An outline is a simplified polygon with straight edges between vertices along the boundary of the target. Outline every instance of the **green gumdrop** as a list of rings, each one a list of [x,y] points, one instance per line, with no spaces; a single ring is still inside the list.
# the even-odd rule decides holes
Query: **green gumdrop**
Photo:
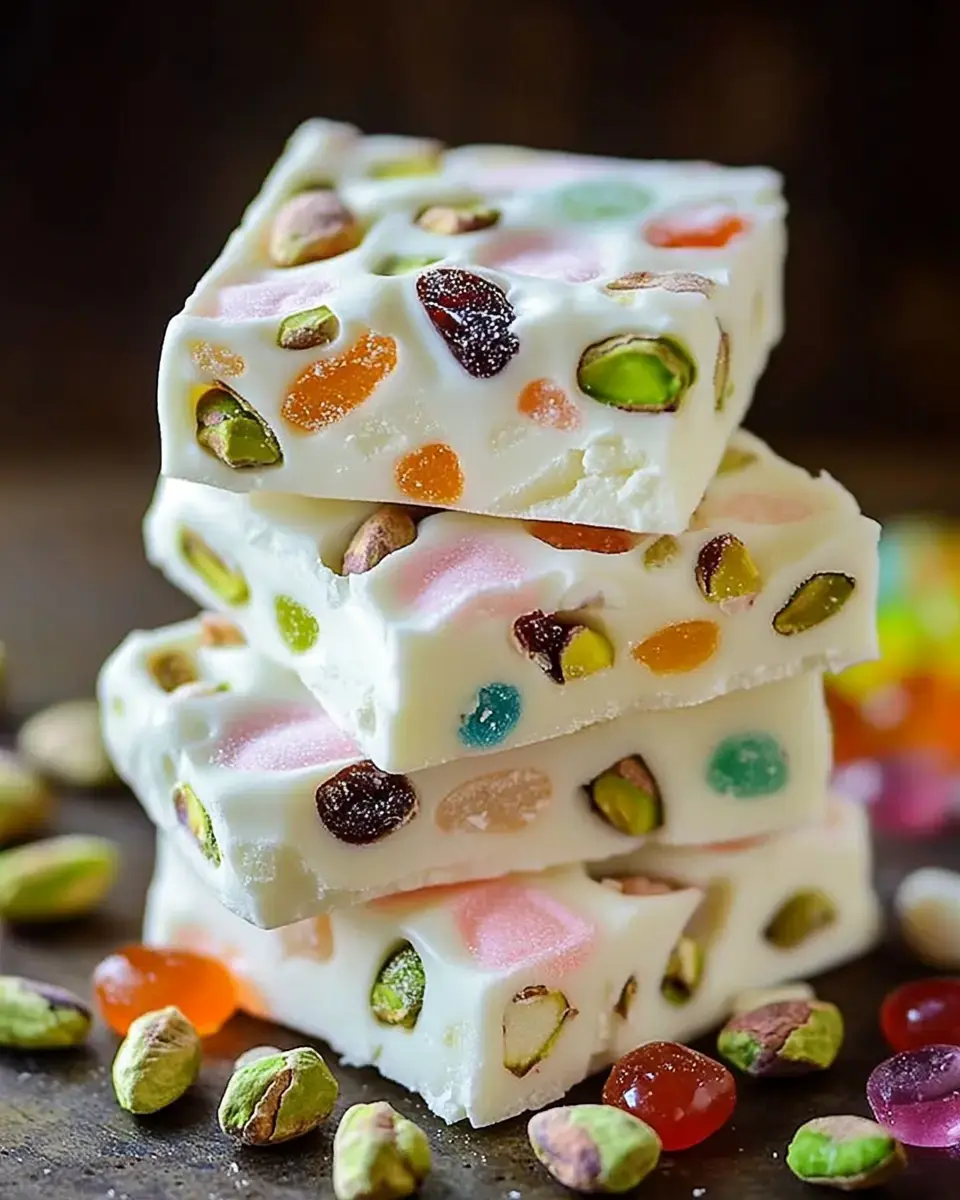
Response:
[[[694,360],[684,347],[671,338],[627,334],[613,337],[588,347],[581,357],[577,373],[578,384],[583,392],[599,402],[629,411],[646,412],[671,412],[678,408],[684,396],[695,381],[697,372]]]
[[[715,749],[709,763],[707,774],[708,785],[716,792],[733,796],[739,799],[772,795],[782,790],[788,781],[789,771],[786,751],[774,737],[763,732],[726,737]]]
[[[633,217],[648,209],[653,201],[653,195],[649,189],[629,181],[609,178],[575,183],[556,193],[555,202],[560,215],[569,221],[584,222],[620,220]]]
[[[316,643],[319,632],[319,622],[308,609],[290,597],[281,595],[275,598],[275,614],[279,631],[285,643],[292,652],[299,654],[309,651]]]

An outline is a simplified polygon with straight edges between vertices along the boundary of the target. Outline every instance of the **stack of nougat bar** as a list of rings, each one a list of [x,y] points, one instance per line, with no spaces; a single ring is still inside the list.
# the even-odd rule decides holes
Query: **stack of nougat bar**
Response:
[[[555,1100],[580,1079],[647,1039],[691,1039],[724,1018],[739,990],[806,976],[863,951],[877,933],[864,814],[829,794],[832,749],[821,675],[875,655],[876,527],[838,483],[789,464],[739,426],[780,329],[785,207],[775,172],[698,163],[633,162],[495,146],[454,148],[313,120],[298,130],[222,253],[168,329],[159,376],[162,477],[145,525],[148,558],[205,611],[193,621],[129,636],[102,670],[100,689],[108,748],[161,834],[145,926],[147,941],[206,950],[232,966],[247,1009],[325,1040],[351,1064],[371,1065],[422,1096],[439,1117],[485,1125]]]

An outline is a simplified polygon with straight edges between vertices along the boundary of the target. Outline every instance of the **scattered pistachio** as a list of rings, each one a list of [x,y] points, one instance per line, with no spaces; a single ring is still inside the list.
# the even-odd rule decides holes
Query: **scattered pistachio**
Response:
[[[623,1019],[627,1019],[631,1008],[638,992],[638,982],[635,976],[631,974],[624,984],[614,1008],[614,1013]]]
[[[904,1148],[888,1130],[872,1121],[858,1116],[842,1115],[817,1118],[806,1123],[798,1129],[787,1150],[786,1161],[793,1174],[806,1183],[847,1191],[865,1190],[883,1185],[907,1166],[907,1156]]]
[[[612,337],[588,347],[581,356],[577,372],[578,384],[583,392],[602,403],[634,412],[671,412],[677,409],[697,378],[696,363],[687,349],[672,338],[635,334],[625,334]]]
[[[52,793],[41,776],[13,753],[0,749],[0,846],[32,833],[46,824],[51,814],[54,803]]]
[[[837,613],[851,597],[856,587],[856,580],[847,574],[836,572],[822,572],[810,577],[797,587],[786,603],[775,615],[772,623],[775,631],[784,636],[789,636],[809,630]]]
[[[432,1167],[429,1143],[422,1130],[383,1101],[366,1104],[356,1104],[346,1111],[336,1132],[333,1148],[333,1187],[336,1200],[403,1200],[417,1192]]]
[[[664,535],[657,538],[645,549],[643,556],[644,566],[649,569],[658,569],[671,563],[680,554],[680,544],[677,538],[672,535]]]
[[[800,891],[788,899],[773,916],[764,931],[765,938],[780,949],[793,949],[815,934],[833,924],[837,918],[837,909],[832,899],[819,889]]]
[[[697,292],[708,297],[712,295],[716,287],[715,281],[707,277],[691,272],[660,272],[638,271],[629,273],[611,281],[605,285],[607,290],[617,292],[659,288],[674,292]]]
[[[528,1123],[528,1137],[536,1157],[559,1183],[574,1191],[586,1194],[620,1194],[634,1189],[658,1165],[662,1144],[655,1131],[641,1119],[622,1109],[606,1104],[582,1104],[566,1107],[559,1107],[535,1114]]]
[[[181,650],[161,650],[150,655],[146,664],[148,672],[158,686],[164,691],[170,693],[185,685],[198,681],[197,667],[191,656]]]
[[[839,1009],[835,1005],[822,1001],[787,1000],[774,1003],[735,1017],[724,1026],[718,1038],[718,1050],[722,1056],[745,1073],[757,1077],[805,1074],[829,1068],[835,1060],[843,1043],[844,1025]]]
[[[177,1006],[169,1006],[162,1009],[145,1013],[133,1021],[115,1056],[112,1069],[112,1082],[118,1103],[126,1111],[139,1115],[152,1113],[171,1105],[182,1096],[198,1077],[202,1061],[202,1047],[198,1032]]]
[[[226,617],[212,612],[204,612],[201,616],[201,625],[199,639],[200,645],[216,647],[246,645],[246,639],[241,629]]]
[[[234,469],[258,468],[281,464],[283,457],[276,435],[266,422],[252,406],[224,384],[219,383],[203,392],[198,401],[195,412],[197,443],[226,465]]]
[[[324,1122],[333,1110],[339,1091],[337,1081],[320,1055],[313,1048],[301,1047],[256,1060],[235,1071],[228,1083],[218,1110],[219,1123],[224,1133],[239,1138],[244,1144],[261,1146],[281,1143],[306,1134]]]
[[[413,543],[417,535],[416,525],[408,511],[396,505],[385,505],[374,512],[361,524],[351,539],[344,556],[341,573],[345,575],[366,573],[375,567],[390,554]]]
[[[428,207],[421,211],[416,220],[416,224],[423,229],[435,234],[446,235],[456,235],[474,232],[494,226],[501,219],[499,210],[480,204],[437,204]]]
[[[428,267],[439,261],[438,257],[431,255],[419,255],[415,254],[403,255],[394,254],[387,256],[380,260],[372,270],[373,274],[386,277],[402,275],[410,272]]]
[[[83,916],[97,906],[112,886],[116,876],[119,856],[117,844],[104,838],[80,835],[64,835],[0,852],[0,917],[13,922],[38,923]]]
[[[513,636],[516,646],[556,683],[563,684],[598,673],[612,666],[615,658],[613,645],[606,635],[576,619],[572,614],[557,613],[549,614],[538,609],[516,618],[512,628]]]
[[[282,1054],[284,1052],[280,1048],[268,1045],[257,1045],[240,1054],[234,1063],[234,1072],[246,1066],[265,1058]]]
[[[696,992],[702,979],[705,965],[705,952],[701,943],[689,935],[682,935],[671,953],[661,984],[661,993],[669,1003],[679,1006],[689,1002]]]
[[[641,836],[652,832],[663,824],[663,808],[660,790],[654,777],[641,756],[633,755],[618,761],[591,781],[586,788],[594,809],[617,830],[630,836]]]
[[[720,328],[718,350],[714,368],[713,380],[715,399],[715,409],[718,413],[723,410],[726,400],[732,395],[733,389],[731,382],[731,341],[729,333]]]
[[[182,781],[174,787],[173,802],[179,823],[189,831],[204,857],[216,867],[221,864],[221,854],[210,816],[192,787]]]
[[[816,999],[814,988],[807,982],[799,981],[772,987],[746,989],[735,997],[731,1006],[731,1016],[738,1016],[768,1005],[782,1001],[804,1001]]]
[[[699,550],[695,570],[697,585],[705,599],[718,605],[724,612],[735,612],[752,605],[762,586],[762,576],[750,552],[741,540],[732,534],[721,534],[707,541]]]
[[[340,321],[328,306],[320,306],[315,308],[291,314],[283,319],[278,329],[277,343],[282,349],[300,350],[329,345],[336,340],[340,332]]]
[[[941,969],[960,969],[960,873],[940,868],[926,867],[913,872],[903,879],[896,892],[894,906],[904,940],[913,951],[923,962]]]
[[[34,714],[20,729],[17,740],[20,754],[45,775],[68,786],[95,787],[112,783],[116,776],[102,741],[99,710],[96,699],[64,701]]]
[[[226,603],[232,606],[240,606],[246,604],[250,596],[249,586],[243,572],[229,566],[196,532],[186,527],[181,527],[179,534],[179,550],[186,562],[203,580],[210,589]]]
[[[408,1029],[414,1028],[419,1018],[426,987],[425,972],[421,958],[409,941],[393,952],[380,969],[371,991],[370,1002],[373,1015],[381,1024],[398,1025]]]
[[[543,985],[534,985],[525,988],[513,996],[506,1009],[503,1019],[503,1066],[518,1078],[522,1078],[551,1053],[566,1023],[578,1015],[578,1010],[572,1008],[563,992],[549,989]]]
[[[92,1014],[87,1005],[70,991],[53,985],[13,976],[0,976],[0,1046],[22,1049],[50,1049],[77,1046],[86,1041],[92,1024]]]
[[[292,267],[337,256],[355,248],[363,238],[363,227],[331,188],[314,188],[297,193],[286,201],[274,216],[270,232],[268,251],[271,262],[278,267]]]

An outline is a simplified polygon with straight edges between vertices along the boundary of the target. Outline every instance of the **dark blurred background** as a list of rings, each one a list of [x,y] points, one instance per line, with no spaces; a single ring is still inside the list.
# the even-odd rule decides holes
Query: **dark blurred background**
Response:
[[[734,164],[769,163],[784,171],[791,205],[787,335],[762,384],[749,423],[787,454],[837,472],[879,516],[902,507],[960,508],[960,474],[953,466],[960,407],[953,357],[960,332],[955,171],[960,6],[953,2],[835,0],[618,2],[611,0],[365,0],[261,4],[222,0],[145,4],[48,2],[11,5],[2,25],[2,148],[0,218],[5,235],[0,288],[0,460],[0,514],[17,520],[0,523],[0,638],[15,624],[40,646],[39,609],[47,604],[52,622],[70,621],[72,603],[108,607],[119,588],[126,604],[98,635],[81,632],[88,670],[133,609],[129,589],[142,587],[141,622],[165,618],[179,602],[143,574],[131,585],[129,567],[156,459],[154,380],[162,329],[218,251],[294,126],[309,114],[349,119],[367,130],[431,134],[449,142],[502,141],[620,155],[709,158]],[[82,546],[63,517],[104,533],[95,578],[64,576]],[[29,623],[3,594],[14,568],[34,571]]]

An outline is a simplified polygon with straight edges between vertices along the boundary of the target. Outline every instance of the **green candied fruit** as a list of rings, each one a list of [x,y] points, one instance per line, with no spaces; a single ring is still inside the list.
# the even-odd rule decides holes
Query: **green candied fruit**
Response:
[[[337,339],[340,331],[340,321],[328,306],[320,306],[315,308],[294,313],[284,318],[278,328],[277,343],[281,348],[293,350],[308,349],[328,345]]]
[[[645,211],[653,202],[653,195],[649,189],[627,180],[609,178],[574,183],[555,193],[555,205],[560,215],[566,220],[578,222],[597,222],[629,219]]]
[[[293,653],[300,654],[307,652],[315,645],[319,634],[319,622],[308,609],[290,597],[281,595],[276,597],[274,603],[276,620],[280,634],[284,642]]]
[[[428,267],[441,260],[436,255],[404,255],[394,254],[382,258],[372,269],[372,273],[381,276],[397,276]]]
[[[381,968],[371,990],[370,1003],[375,1018],[382,1024],[397,1025],[413,1030],[418,1021],[423,1002],[426,983],[424,967],[420,956],[408,941],[392,953]]]
[[[577,378],[581,391],[599,402],[629,411],[658,413],[675,411],[697,378],[696,364],[690,353],[676,339],[636,334],[622,334],[589,346],[583,353],[578,366]]]
[[[197,403],[195,415],[196,423],[196,439],[198,444],[226,465],[234,469],[246,469],[277,465],[284,461],[277,437],[260,415],[245,401],[221,383],[203,392]]]
[[[247,603],[250,597],[248,582],[242,572],[230,566],[194,531],[184,526],[179,529],[178,540],[180,554],[191,568],[198,574],[212,591],[226,603],[238,607]]]
[[[717,746],[712,755],[707,769],[707,781],[713,791],[740,799],[747,799],[776,794],[784,788],[789,778],[787,753],[777,739],[767,733],[749,733],[727,737]]]
[[[620,760],[587,784],[587,791],[593,806],[602,817],[618,831],[631,836],[641,836],[652,832],[663,824],[663,806],[658,784],[644,761],[638,754]]]

